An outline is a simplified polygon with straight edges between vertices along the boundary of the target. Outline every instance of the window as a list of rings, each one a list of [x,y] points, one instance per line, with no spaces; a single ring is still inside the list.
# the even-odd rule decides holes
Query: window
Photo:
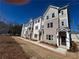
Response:
[[[51,29],[53,27],[53,23],[51,21],[50,26],[51,24]]]
[[[47,16],[47,19],[49,19],[49,16]]]
[[[49,40],[53,40],[53,35],[46,35],[46,39]]]
[[[49,38],[47,34],[46,37],[47,40]]]
[[[56,16],[55,15],[53,12],[52,17],[52,18]]]
[[[62,22],[62,27],[64,24],[64,22]]]
[[[35,29],[38,29],[38,26],[36,26]]]
[[[47,24],[47,28],[52,28],[53,27],[53,23],[52,22]]]
[[[51,40],[53,40],[53,35],[51,35]]]
[[[63,11],[61,11],[62,15],[64,14]]]
[[[51,35],[49,35],[49,40],[51,40]]]
[[[47,25],[47,28],[49,28],[49,22]]]
[[[34,37],[37,38],[37,34],[35,34]]]

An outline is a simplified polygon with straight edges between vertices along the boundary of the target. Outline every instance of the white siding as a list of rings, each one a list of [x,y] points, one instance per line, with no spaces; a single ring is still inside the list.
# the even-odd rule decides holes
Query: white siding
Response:
[[[60,28],[65,27],[69,27],[68,20],[68,16],[67,9],[63,9],[63,10],[60,11],[60,15],[59,14],[60,22]],[[62,22],[64,22],[64,26],[62,26]],[[63,15],[62,16],[62,12],[61,11],[63,11]]]
[[[53,8],[49,8],[49,9],[45,15],[44,18],[44,37],[43,41],[51,44],[56,44],[57,42],[57,36],[56,31],[57,33],[56,29],[58,28],[58,9]],[[53,40],[46,39],[46,35],[53,35]],[[53,23],[53,27],[51,28],[47,28],[47,24],[49,23],[52,22]],[[54,12],[55,17],[52,17],[52,15]],[[47,19],[47,16],[49,16],[49,19]]]
[[[37,20],[34,20],[34,27],[33,27],[33,36],[32,36],[32,39],[34,39],[34,40],[39,40],[39,32],[41,28],[41,18],[37,18]],[[35,34],[37,34],[37,38],[35,38]],[[38,27],[38,29],[36,29],[36,25]],[[40,21],[38,22],[39,19]],[[37,22],[36,21],[37,21]]]

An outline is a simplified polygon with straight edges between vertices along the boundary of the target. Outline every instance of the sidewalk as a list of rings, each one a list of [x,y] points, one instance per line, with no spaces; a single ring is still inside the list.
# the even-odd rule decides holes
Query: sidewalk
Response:
[[[67,50],[62,48],[54,48],[44,45],[40,43],[38,42],[40,41],[33,41],[20,37],[16,37],[23,40],[34,44],[42,47],[54,52],[60,53],[66,55]]]

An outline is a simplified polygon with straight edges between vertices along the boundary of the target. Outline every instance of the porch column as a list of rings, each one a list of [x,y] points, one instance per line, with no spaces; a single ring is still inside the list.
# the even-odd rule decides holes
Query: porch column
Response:
[[[66,38],[66,43],[67,49],[70,49],[70,41],[69,32],[66,32],[67,37]]]
[[[41,40],[42,42],[44,38],[42,37],[44,37],[43,30],[41,32]]]
[[[59,46],[59,35],[57,31],[57,46]]]
[[[21,33],[21,37],[24,37],[24,24],[23,24]]]

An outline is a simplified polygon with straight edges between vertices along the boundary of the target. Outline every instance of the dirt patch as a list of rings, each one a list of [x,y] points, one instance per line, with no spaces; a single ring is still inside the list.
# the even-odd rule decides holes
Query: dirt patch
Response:
[[[14,39],[9,36],[0,36],[0,59],[30,59],[29,56],[30,55],[28,55],[24,52],[22,48]]]
[[[32,58],[34,58],[38,56],[43,57],[41,58],[40,59],[44,58],[42,59],[78,59],[79,57],[79,52],[75,53],[69,52],[68,51],[66,55],[64,55],[50,51],[51,50],[46,49],[34,44],[23,40],[18,38],[19,39],[16,39],[17,42],[24,43],[26,45],[22,45],[22,46],[24,50],[24,52],[25,50],[27,54],[28,53],[30,55],[35,56]],[[27,39],[26,38],[26,40],[27,40]],[[53,48],[53,47],[52,46],[52,48]],[[28,51],[28,52],[27,53],[27,51]],[[37,58],[37,59],[38,59],[38,58]]]

